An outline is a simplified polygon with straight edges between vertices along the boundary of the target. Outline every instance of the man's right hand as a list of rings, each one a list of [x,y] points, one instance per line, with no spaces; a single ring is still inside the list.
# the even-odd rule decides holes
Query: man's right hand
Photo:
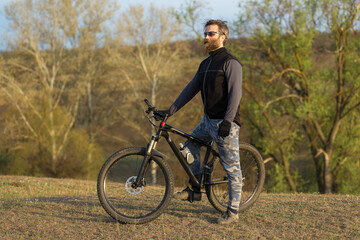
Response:
[[[225,120],[223,120],[220,125],[218,131],[218,136],[222,137],[223,138],[227,137],[229,135],[231,127],[231,123],[229,121]]]
[[[158,110],[159,113],[165,116],[166,115],[168,115],[169,118],[171,116],[170,111],[169,109],[166,110]]]

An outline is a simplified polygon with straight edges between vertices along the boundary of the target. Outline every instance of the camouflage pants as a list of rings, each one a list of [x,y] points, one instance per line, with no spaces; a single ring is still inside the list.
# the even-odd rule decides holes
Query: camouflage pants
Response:
[[[201,139],[204,141],[209,142],[213,140],[217,145],[220,157],[220,160],[229,178],[229,198],[228,207],[238,211],[241,197],[242,183],[242,174],[240,166],[239,145],[239,131],[240,127],[236,123],[231,123],[230,135],[224,138],[218,136],[218,130],[219,126],[222,121],[221,119],[210,119],[205,115],[202,120],[194,130],[191,135]],[[188,140],[185,144],[189,149],[193,155],[195,160],[192,164],[189,165],[195,176],[200,177],[202,171],[201,166],[200,149],[200,145],[194,141]]]

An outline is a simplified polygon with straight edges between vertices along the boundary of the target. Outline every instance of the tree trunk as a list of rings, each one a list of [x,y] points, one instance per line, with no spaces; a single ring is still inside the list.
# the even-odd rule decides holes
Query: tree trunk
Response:
[[[157,79],[153,79],[151,85],[151,99],[153,106],[156,106],[156,83]],[[157,175],[156,173],[157,169],[157,165],[155,164],[151,164],[151,172],[152,184],[154,184],[154,186],[157,182]],[[155,133],[155,129],[153,127],[152,129],[152,135],[156,134]]]
[[[318,187],[318,191],[321,193],[324,193],[324,172],[325,174],[324,168],[324,164],[323,155],[320,155],[319,152],[318,142],[316,141],[315,130],[314,132],[311,126],[312,126],[310,122],[306,122],[303,126],[305,133],[309,140],[309,145],[311,153],[312,156],[314,161],[316,174],[316,178]]]
[[[52,97],[52,88],[50,88],[50,95],[49,93],[48,98],[49,124],[50,124],[49,129],[49,133],[51,145],[50,152],[51,150],[51,171],[53,176],[56,176],[57,174],[57,160],[58,162],[57,156],[57,152],[56,135],[56,131],[54,121],[54,111]]]
[[[324,190],[325,194],[327,194],[331,193],[332,185],[332,178],[331,165],[330,156],[326,153],[324,152],[324,186]]]
[[[89,113],[88,120],[88,133],[89,141],[87,158],[87,162],[88,166],[91,166],[92,165],[93,157],[92,151],[93,135],[93,131],[92,127],[93,121],[93,113],[92,94],[92,86],[90,78],[87,83],[87,88],[88,104],[88,115]],[[88,167],[87,172],[87,177],[89,180],[90,176],[90,170]]]
[[[88,99],[87,103],[88,107],[88,115],[89,113],[88,120],[88,128],[89,142],[92,143],[93,141],[93,131],[92,127],[93,123],[93,112],[92,95],[92,86],[90,78],[87,83],[87,97]]]
[[[291,189],[291,191],[295,192],[297,191],[296,189],[296,185],[291,175],[288,162],[287,159],[284,159],[284,165],[286,177],[286,179]]]

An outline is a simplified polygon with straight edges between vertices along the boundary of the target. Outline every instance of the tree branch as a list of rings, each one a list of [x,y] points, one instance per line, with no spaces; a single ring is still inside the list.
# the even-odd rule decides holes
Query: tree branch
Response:
[[[74,124],[76,119],[76,116],[79,104],[79,98],[80,98],[79,96],[74,106],[73,114],[66,130],[64,135],[63,136],[62,141],[56,152],[57,157],[61,152],[62,152],[65,145],[67,141],[68,135]],[[71,115],[71,110],[70,113]]]
[[[313,121],[314,126],[316,130],[316,132],[317,132],[322,144],[324,145],[326,140],[326,138],[320,126],[317,121]]]
[[[272,104],[283,99],[290,98],[297,98],[301,100],[301,96],[300,98],[299,96],[295,94],[291,94],[289,95],[283,96],[275,99],[266,103],[265,107],[263,108],[263,112],[265,112],[268,107]]]
[[[38,137],[38,135],[34,129],[31,124],[28,120],[23,111],[17,102],[9,92],[3,87],[2,88],[2,89],[6,94],[12,101],[19,113],[24,122],[32,134],[36,137]]]
[[[344,117],[355,109],[359,107],[360,107],[360,102],[357,103],[353,106],[349,108],[346,112],[342,114],[342,117]]]

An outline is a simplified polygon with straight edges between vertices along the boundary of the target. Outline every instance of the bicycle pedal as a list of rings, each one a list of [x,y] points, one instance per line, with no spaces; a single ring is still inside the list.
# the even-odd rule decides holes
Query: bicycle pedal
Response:
[[[196,191],[191,191],[188,198],[188,201],[192,203],[192,202],[197,201],[201,201],[201,194],[203,193]]]

